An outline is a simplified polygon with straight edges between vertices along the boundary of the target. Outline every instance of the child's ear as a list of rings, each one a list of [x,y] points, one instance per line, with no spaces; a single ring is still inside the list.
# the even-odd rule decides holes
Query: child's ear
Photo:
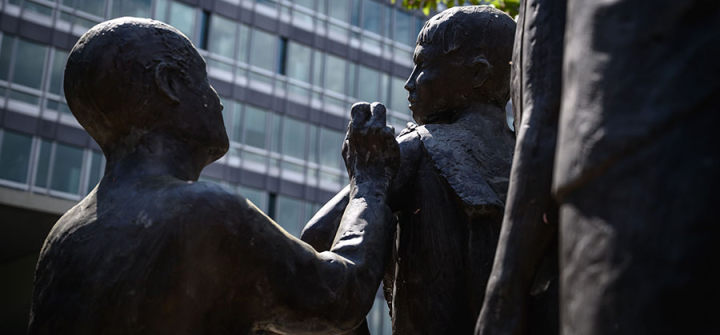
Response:
[[[170,65],[165,62],[162,62],[155,67],[154,80],[156,85],[163,94],[174,104],[179,104],[180,102],[178,98],[178,84],[176,76],[176,70]]]
[[[471,61],[470,67],[474,74],[473,79],[473,88],[477,88],[483,85],[489,76],[490,72],[490,65],[488,61],[484,58],[479,56]]]

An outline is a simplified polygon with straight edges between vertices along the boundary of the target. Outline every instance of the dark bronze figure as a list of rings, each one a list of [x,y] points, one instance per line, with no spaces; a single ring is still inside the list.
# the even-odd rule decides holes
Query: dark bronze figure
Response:
[[[245,199],[233,195],[212,184],[196,181],[203,167],[223,155],[228,147],[219,98],[207,80],[204,60],[184,35],[166,24],[146,19],[123,18],[101,23],[83,35],[70,54],[65,72],[65,92],[72,112],[103,149],[108,164],[101,182],[90,194],[56,223],[45,243],[37,266],[29,334],[243,334],[259,332],[338,334],[357,327],[371,307],[389,254],[394,225],[391,212],[385,201],[399,162],[399,148],[386,124],[383,105],[355,104],[343,152],[351,179],[349,201],[329,252],[320,253],[288,234]]]
[[[720,3],[716,1],[658,1],[528,0],[522,5],[524,24],[520,24],[521,47],[516,47],[515,105],[523,114],[518,120],[518,143],[501,240],[483,311],[478,321],[478,334],[536,334],[525,316],[533,312],[527,303],[533,275],[541,269],[541,255],[547,254],[553,238],[559,239],[560,332],[569,334],[720,334],[712,303],[720,297],[718,273],[715,269],[718,229],[716,208],[720,166],[720,151],[711,143],[720,143],[720,133],[715,129],[720,117],[715,99],[720,93]],[[554,205],[550,193],[559,207],[557,231],[551,215],[547,226],[542,223],[542,213],[552,214]]]
[[[514,145],[514,135],[507,126],[504,109],[510,95],[509,85],[511,57],[515,23],[508,15],[491,7],[472,6],[449,9],[430,19],[420,33],[414,55],[415,67],[406,84],[413,117],[420,126],[412,126],[402,132],[398,138],[402,157],[400,170],[391,187],[388,203],[399,221],[394,248],[394,256],[384,278],[385,294],[391,308],[394,334],[472,334],[483,300],[485,287],[491,268],[501,223]],[[302,238],[319,250],[327,250],[335,234],[339,216],[346,204],[346,191],[340,193],[323,208],[304,230]]]

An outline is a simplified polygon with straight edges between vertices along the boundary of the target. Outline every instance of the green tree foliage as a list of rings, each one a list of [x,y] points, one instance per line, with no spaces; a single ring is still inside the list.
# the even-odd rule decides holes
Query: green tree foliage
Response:
[[[402,6],[409,10],[421,9],[425,15],[429,15],[431,10],[437,10],[438,4],[441,4],[448,8],[458,5],[463,5],[467,3],[475,5],[484,4],[493,6],[507,13],[513,18],[518,15],[520,0],[402,0]],[[391,0],[394,4],[396,0]]]

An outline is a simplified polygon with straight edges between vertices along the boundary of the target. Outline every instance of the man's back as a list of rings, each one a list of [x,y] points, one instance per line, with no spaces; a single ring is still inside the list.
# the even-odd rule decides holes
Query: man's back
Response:
[[[223,253],[222,236],[227,234],[226,227],[211,220],[197,220],[213,209],[213,202],[200,198],[224,200],[232,196],[219,187],[202,182],[190,183],[167,177],[153,177],[142,179],[127,186],[114,186],[112,180],[106,180],[86,198],[62,217],[55,226],[41,253],[37,269],[30,333],[185,333],[214,332],[220,324],[224,330],[240,331],[249,329],[249,323],[243,324],[242,315],[236,307],[232,316],[224,312],[234,301],[223,297],[231,290],[215,282],[220,278],[237,278],[241,286],[240,276],[232,276],[232,271],[243,271],[226,263],[227,258],[219,256]]]

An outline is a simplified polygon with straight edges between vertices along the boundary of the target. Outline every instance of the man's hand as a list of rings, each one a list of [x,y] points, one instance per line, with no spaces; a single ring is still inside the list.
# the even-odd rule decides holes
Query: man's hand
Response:
[[[400,153],[399,146],[394,137],[394,129],[386,125],[386,108],[381,104],[376,102],[372,104],[366,103],[357,103],[352,106],[351,113],[351,119],[343,146],[342,153],[350,179],[356,185],[372,183],[386,192],[389,188],[397,172],[400,160]]]

